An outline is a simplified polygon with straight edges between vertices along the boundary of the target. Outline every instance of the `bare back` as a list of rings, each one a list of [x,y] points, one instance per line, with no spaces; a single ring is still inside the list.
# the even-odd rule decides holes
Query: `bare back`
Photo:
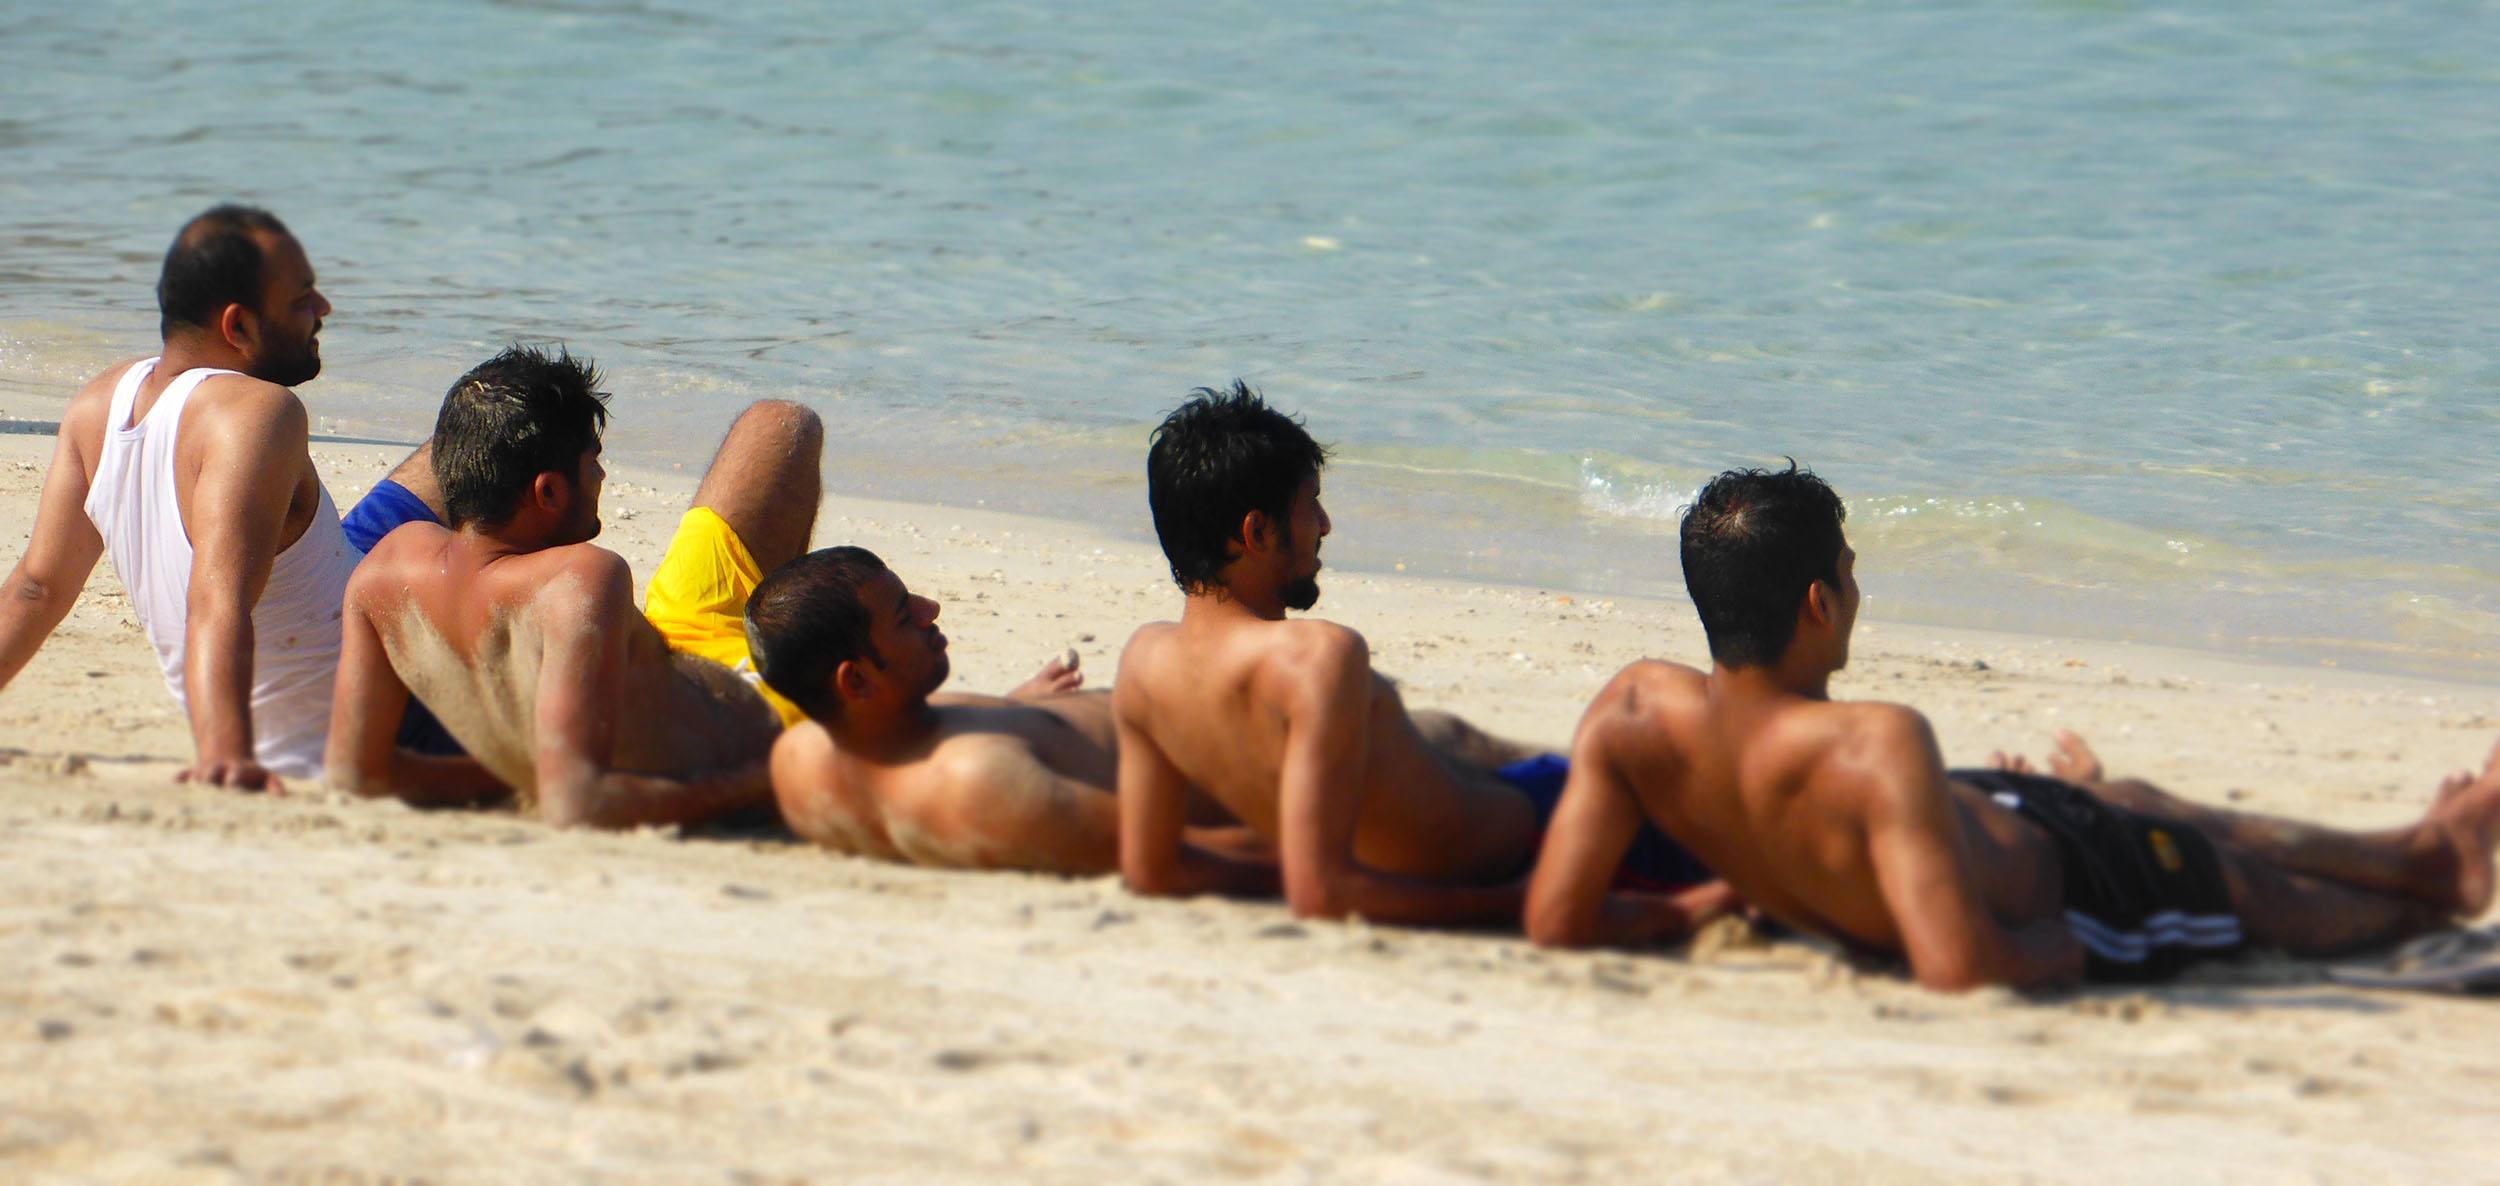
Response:
[[[529,801],[538,788],[542,728],[566,696],[586,687],[606,687],[605,703],[572,706],[606,722],[612,749],[603,765],[618,771],[681,777],[755,761],[770,750],[780,722],[758,692],[734,672],[708,659],[674,653],[630,602],[630,577],[620,556],[585,543],[518,555],[486,553],[442,526],[418,523],[396,530],[375,547],[351,585],[349,599],[373,622],[393,670],[483,766]],[[594,681],[580,668],[583,640],[602,636],[622,638],[620,667]]]
[[[1285,830],[1280,814],[1290,735],[1313,702],[1314,688],[1342,678],[1361,682],[1354,711],[1363,713],[1358,781],[1342,791],[1361,797],[1352,853],[1361,864],[1385,872],[1438,881],[1481,882],[1517,876],[1533,855],[1537,831],[1536,811],[1523,794],[1482,771],[1442,760],[1418,733],[1395,686],[1371,671],[1360,637],[1336,624],[1313,620],[1153,623],[1137,631],[1124,654],[1117,688],[1121,713],[1183,777],[1253,829],[1273,839]]]
[[[1787,922],[1873,948],[1898,952],[1905,947],[1900,923],[1889,906],[1871,837],[1884,819],[1899,817],[1902,799],[1924,800],[1946,844],[1965,853],[1987,911],[2008,927],[2059,914],[2059,858],[2049,838],[1974,790],[1944,777],[1923,719],[1907,708],[1878,702],[1840,703],[1796,697],[1761,699],[1725,694],[1702,671],[1654,661],[1627,670],[1603,695],[1590,727],[1609,731],[1608,750],[1646,812],[1754,904]]]

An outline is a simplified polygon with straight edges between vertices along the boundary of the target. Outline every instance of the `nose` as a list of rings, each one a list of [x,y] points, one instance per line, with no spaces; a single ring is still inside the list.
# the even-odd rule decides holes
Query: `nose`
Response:
[[[317,309],[316,318],[325,318],[333,311],[333,307],[324,294],[316,290],[314,294]]]
[[[932,625],[939,616],[941,609],[940,605],[931,598],[915,596],[915,620],[922,626]]]
[[[1332,529],[1332,521],[1324,507],[1318,507],[1318,535],[1322,537],[1329,535]]]

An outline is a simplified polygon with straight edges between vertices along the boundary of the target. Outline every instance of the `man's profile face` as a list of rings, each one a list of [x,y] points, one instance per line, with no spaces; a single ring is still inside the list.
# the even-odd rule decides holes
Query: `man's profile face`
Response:
[[[1848,656],[1848,645],[1862,597],[1860,589],[1854,577],[1855,551],[1844,542],[1836,567],[1838,584],[1835,590],[1838,600],[1835,625],[1839,651],[1837,665],[1845,666]]]
[[[925,697],[940,688],[951,673],[947,639],[935,624],[941,608],[934,600],[910,593],[898,576],[888,570],[880,572],[860,589],[861,602],[871,615],[870,645],[886,677],[914,699]]]
[[[1292,559],[1291,574],[1282,592],[1281,600],[1288,609],[1302,612],[1311,609],[1319,598],[1317,576],[1321,568],[1319,557],[1320,541],[1332,530],[1332,524],[1320,500],[1320,483],[1317,474],[1305,478],[1297,489],[1284,528],[1285,542]]]
[[[314,272],[299,243],[292,236],[263,233],[254,236],[263,253],[263,288],[259,308],[253,311],[260,331],[249,373],[265,381],[291,387],[310,381],[320,373],[321,363],[317,336],[323,319],[333,308],[316,287]]]
[[[600,447],[596,444],[584,451],[573,479],[573,498],[566,518],[557,533],[556,544],[580,543],[596,538],[604,527],[599,514],[605,474]]]

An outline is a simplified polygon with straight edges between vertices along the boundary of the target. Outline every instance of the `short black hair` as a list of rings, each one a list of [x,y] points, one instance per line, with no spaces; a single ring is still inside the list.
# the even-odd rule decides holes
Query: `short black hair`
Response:
[[[532,483],[541,472],[576,473],[584,453],[597,447],[607,419],[606,397],[595,365],[562,349],[552,356],[540,348],[516,344],[464,374],[447,392],[434,428],[432,466],[443,497],[446,524],[455,529],[473,521],[492,527],[508,523]]]
[[[1330,454],[1294,419],[1268,406],[1258,394],[1237,379],[1229,390],[1199,387],[1153,431],[1147,463],[1148,490],[1153,524],[1175,580],[1185,592],[1197,593],[1220,583],[1220,572],[1234,559],[1230,546],[1246,513],[1260,510],[1284,526],[1300,482],[1319,473]]]
[[[1798,607],[1815,581],[1838,585],[1845,507],[1837,494],[1811,471],[1799,469],[1792,458],[1786,471],[1747,469],[1724,472],[1706,484],[1682,516],[1680,553],[1686,587],[1701,619],[1713,661],[1728,667],[1764,666],[1782,658],[1794,637]]]
[[[873,552],[854,546],[838,546],[810,552],[779,567],[761,581],[747,603],[744,624],[752,659],[764,683],[814,718],[831,717],[840,704],[829,684],[840,663],[864,657],[878,663],[870,642],[873,615],[861,601],[860,590],[888,567]]]
[[[228,304],[239,304],[258,311],[262,297],[264,253],[256,234],[290,235],[284,224],[264,209],[225,203],[197,215],[182,227],[165,257],[157,287],[161,335],[169,336],[180,328],[209,328]]]

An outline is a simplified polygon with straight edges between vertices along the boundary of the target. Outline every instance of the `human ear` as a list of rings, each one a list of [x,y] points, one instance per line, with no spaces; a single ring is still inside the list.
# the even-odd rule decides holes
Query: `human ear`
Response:
[[[235,349],[248,355],[257,336],[257,319],[248,307],[240,303],[229,303],[223,307],[216,320],[215,327],[222,338]]]
[[[1276,531],[1276,524],[1266,512],[1259,510],[1251,510],[1244,515],[1240,529],[1239,539],[1244,555],[1256,552],[1273,550]]]
[[[837,665],[832,677],[831,684],[836,693],[850,699],[866,699],[871,691],[870,681],[857,660],[845,660]]]
[[[1804,607],[1813,620],[1822,623],[1829,623],[1837,619],[1838,592],[1828,583],[1818,579],[1810,584]]]
[[[531,496],[540,507],[553,511],[562,510],[570,492],[570,484],[560,475],[548,470],[537,475],[532,484]]]

